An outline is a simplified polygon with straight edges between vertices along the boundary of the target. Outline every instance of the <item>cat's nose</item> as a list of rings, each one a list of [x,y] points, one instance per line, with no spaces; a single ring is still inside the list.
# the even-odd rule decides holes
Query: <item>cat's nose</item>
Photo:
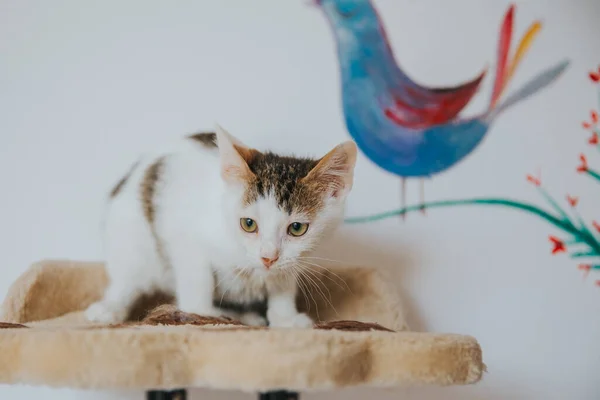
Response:
[[[280,257],[276,256],[273,258],[260,257],[263,263],[263,264],[267,269],[271,267],[278,259]]]

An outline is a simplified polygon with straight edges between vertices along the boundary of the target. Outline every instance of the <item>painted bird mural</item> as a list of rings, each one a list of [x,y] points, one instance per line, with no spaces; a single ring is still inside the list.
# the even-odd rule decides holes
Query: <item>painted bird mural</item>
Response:
[[[493,89],[488,108],[476,117],[460,118],[460,113],[477,92],[485,76],[486,70],[473,79],[453,87],[427,87],[414,82],[397,63],[379,15],[369,0],[313,0],[314,4],[322,10],[334,34],[341,77],[343,111],[347,129],[363,153],[379,167],[401,178],[401,203],[405,206],[407,178],[420,178],[420,205],[424,204],[423,180],[447,170],[465,158],[482,142],[496,118],[505,110],[555,81],[569,65],[567,59],[537,75],[507,98],[501,100],[511,79],[541,28],[539,20],[532,24],[521,39],[514,53],[510,55],[515,8],[514,4],[509,7],[501,24]]]

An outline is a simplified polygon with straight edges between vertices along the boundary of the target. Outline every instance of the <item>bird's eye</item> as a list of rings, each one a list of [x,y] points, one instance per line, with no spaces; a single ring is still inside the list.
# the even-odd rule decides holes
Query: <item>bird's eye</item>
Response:
[[[241,218],[240,221],[240,225],[242,229],[246,232],[251,233],[253,233],[257,231],[258,227],[257,223],[252,219],[250,218]]]
[[[343,18],[348,19],[354,16],[357,12],[356,7],[355,7],[351,9],[342,9],[338,7],[335,8],[335,9],[338,14]]]
[[[296,237],[298,237],[302,236],[307,232],[309,225],[308,223],[307,223],[294,222],[289,225],[287,230],[289,235]]]

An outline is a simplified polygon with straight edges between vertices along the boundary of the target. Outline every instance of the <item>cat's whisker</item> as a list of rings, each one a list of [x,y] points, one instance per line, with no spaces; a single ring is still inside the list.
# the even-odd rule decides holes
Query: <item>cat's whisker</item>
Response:
[[[291,274],[296,284],[301,291],[306,305],[307,305],[307,311],[310,312],[311,305],[307,295],[311,293],[305,282],[301,278],[298,273],[297,265],[298,266],[297,260],[290,260],[281,264],[280,265],[281,271],[285,272],[289,275]],[[317,308],[317,315],[318,313],[318,306]]]
[[[332,259],[322,257],[310,256],[301,256],[297,258],[300,259],[315,259],[320,260],[333,262],[340,263],[344,263],[344,261]]]
[[[244,269],[242,268],[238,268],[236,274],[233,276],[231,276],[231,274],[225,276],[229,276],[232,278],[228,280],[233,283],[234,279],[239,279],[242,273],[244,273]],[[222,294],[219,304],[219,307],[223,306],[222,305],[222,303],[227,292],[231,287],[231,286],[225,290]]]
[[[298,274],[293,268],[289,270],[294,276],[294,278],[303,295],[304,300],[307,307],[307,311],[310,312],[311,305],[310,304],[310,300],[309,302],[307,291],[303,282],[298,275]]]
[[[345,285],[346,287],[343,286],[338,282],[328,275],[332,272],[328,270],[323,271],[313,270],[311,268],[311,266],[316,266],[316,265],[308,263],[305,261],[300,261],[302,262],[304,267],[308,269],[311,269],[313,272],[318,273],[323,277],[326,278],[338,287],[343,291],[345,291],[348,287],[348,286],[345,281],[338,277]]]
[[[219,288],[220,285],[225,281],[228,276],[225,276],[223,277],[217,281],[216,285],[215,283],[215,288]]]
[[[329,289],[319,277],[319,273],[324,274],[319,271],[315,271],[310,268],[310,265],[306,264],[301,265],[303,266],[304,270],[316,279],[317,279],[318,282],[323,284],[328,293],[330,298],[331,298],[331,293]]]
[[[293,278],[290,268],[286,268],[290,265],[291,265],[291,262],[287,261],[289,262],[285,262],[280,265],[280,273],[284,275],[287,283],[290,283],[290,279],[294,279],[293,280],[292,284],[296,282],[295,278]]]
[[[305,299],[307,306],[307,311],[310,312],[311,307],[311,303],[310,301],[311,299],[315,307],[315,313],[317,314],[317,318],[319,318],[319,308],[315,298],[314,297],[310,289],[310,285],[306,282],[305,282],[303,278],[304,278],[299,272],[297,275],[298,282],[300,282],[302,287],[304,288],[303,291],[305,295]]]
[[[307,269],[303,269],[304,272],[307,279],[309,279],[313,284],[317,293],[324,301],[327,304],[333,309],[336,314],[338,314],[333,305],[331,299],[331,295],[328,289],[326,288],[329,294],[329,299],[325,294],[325,293],[321,287],[322,281]]]
[[[305,286],[306,292],[311,298],[315,306],[316,315],[318,320],[319,318],[320,320],[318,303],[309,287],[309,282],[306,282],[301,279],[306,277],[307,281],[310,281],[304,272],[301,268],[297,268],[298,265],[296,263],[294,270],[297,274],[298,282],[302,282]],[[306,299],[308,306],[308,311],[310,311],[310,303],[308,303],[308,298]]]
[[[353,292],[352,291],[346,281],[337,274],[331,270],[331,269],[315,263],[304,260],[300,260],[301,262],[309,264],[315,267],[321,268],[341,281],[350,292],[351,293]],[[328,276],[328,278],[332,280],[332,282],[334,282],[333,278],[332,278]]]
[[[333,304],[330,290],[329,289],[318,276],[315,271],[309,270],[311,269],[304,267],[304,272],[308,273],[309,274],[316,280],[315,287],[318,290],[322,297],[329,305],[334,311],[338,316],[339,314]],[[324,292],[318,283],[323,284],[329,295],[329,298],[326,297]],[[312,278],[311,281],[313,280]]]
[[[324,300],[327,301],[327,299],[324,293],[325,292],[322,292],[320,288],[313,278],[311,278],[303,268],[299,268],[298,271],[302,277],[306,278],[308,283],[316,289],[321,295]],[[309,293],[313,299],[317,312],[317,318],[321,319],[320,318],[318,314],[318,308],[319,310],[318,304],[314,296],[312,291],[309,291]]]
[[[286,283],[290,284],[290,280],[291,278],[292,280],[291,284],[296,282],[294,278],[292,276],[289,270],[287,269],[283,269],[282,272],[286,279]]]

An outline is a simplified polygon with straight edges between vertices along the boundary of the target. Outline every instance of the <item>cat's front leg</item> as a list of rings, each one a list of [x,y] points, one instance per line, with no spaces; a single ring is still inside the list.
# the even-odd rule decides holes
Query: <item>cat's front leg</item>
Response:
[[[177,306],[182,312],[193,313],[203,316],[219,317],[225,314],[221,310],[213,306],[214,278],[210,264],[207,260],[196,258],[181,258],[177,257],[177,263],[173,263],[175,275],[176,292]]]
[[[268,297],[267,310],[267,319],[270,326],[275,327],[298,328],[308,328],[313,326],[313,321],[307,314],[298,312],[296,304],[297,286],[296,281],[285,279],[277,282],[267,284]]]

